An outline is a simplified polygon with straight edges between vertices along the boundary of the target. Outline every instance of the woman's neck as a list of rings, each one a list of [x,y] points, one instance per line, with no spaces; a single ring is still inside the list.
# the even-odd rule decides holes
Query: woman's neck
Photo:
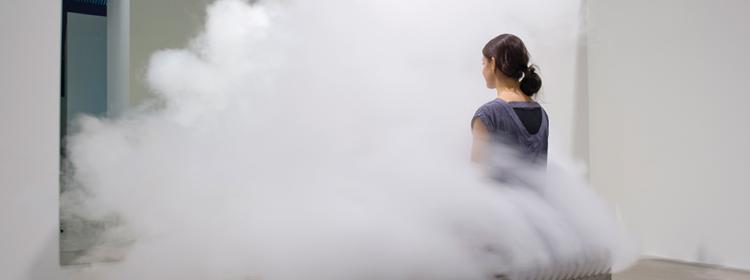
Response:
[[[497,94],[497,98],[507,102],[527,102],[532,101],[530,97],[526,95],[521,91],[517,81],[498,81],[496,88]]]

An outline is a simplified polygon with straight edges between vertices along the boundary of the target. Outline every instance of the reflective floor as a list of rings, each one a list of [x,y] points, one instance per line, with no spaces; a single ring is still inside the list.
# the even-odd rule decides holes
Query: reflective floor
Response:
[[[682,263],[673,261],[653,259],[644,259],[629,269],[613,276],[613,280],[750,280],[750,271],[743,271],[711,266]]]

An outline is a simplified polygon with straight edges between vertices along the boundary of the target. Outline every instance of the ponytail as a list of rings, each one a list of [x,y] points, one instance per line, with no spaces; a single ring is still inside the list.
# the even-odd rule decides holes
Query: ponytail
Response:
[[[530,97],[536,94],[540,90],[542,83],[541,77],[536,73],[536,66],[530,65],[523,73],[523,77],[520,81],[520,88],[522,92],[526,95]]]

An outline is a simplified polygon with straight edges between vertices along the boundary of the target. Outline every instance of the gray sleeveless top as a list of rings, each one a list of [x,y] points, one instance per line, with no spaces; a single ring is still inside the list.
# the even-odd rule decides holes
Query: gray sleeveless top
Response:
[[[495,99],[485,104],[478,109],[472,119],[472,128],[475,119],[480,119],[488,131],[493,142],[507,145],[508,147],[516,149],[520,152],[520,156],[527,159],[535,163],[546,163],[548,143],[548,118],[544,109],[536,102],[507,102],[500,99]],[[522,109],[527,108],[539,108],[541,112],[541,125],[538,130],[534,133],[529,132],[514,109],[516,108]]]

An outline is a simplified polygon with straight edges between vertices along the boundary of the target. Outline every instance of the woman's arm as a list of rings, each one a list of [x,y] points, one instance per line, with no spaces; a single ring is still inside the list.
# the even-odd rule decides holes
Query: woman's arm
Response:
[[[478,118],[473,119],[472,127],[473,141],[471,153],[471,160],[474,162],[482,162],[484,158],[484,155],[488,140],[489,134],[486,127],[483,122]]]

